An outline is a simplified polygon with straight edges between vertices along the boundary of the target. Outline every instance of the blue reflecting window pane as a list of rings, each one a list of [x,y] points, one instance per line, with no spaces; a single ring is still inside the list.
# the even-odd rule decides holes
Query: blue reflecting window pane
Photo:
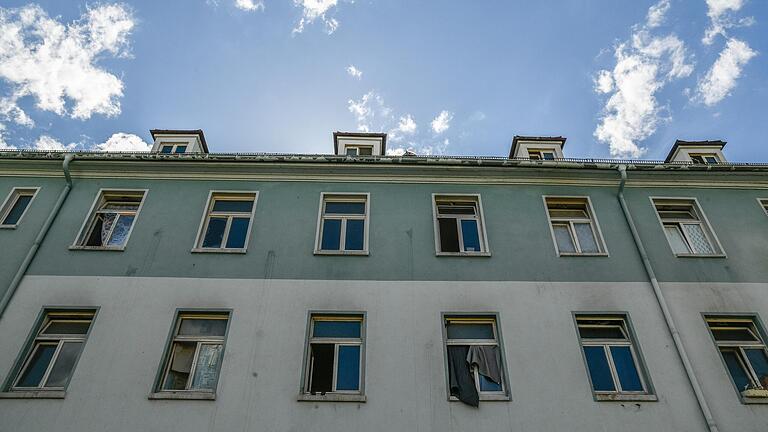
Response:
[[[250,220],[249,218],[233,218],[230,228],[226,245],[227,248],[244,248],[247,236],[248,228]]]
[[[313,337],[325,337],[348,338],[360,338],[361,334],[361,321],[315,321],[314,324]]]
[[[161,151],[161,153],[168,154],[169,154],[172,152],[173,148],[173,146],[162,146]]]
[[[124,245],[126,241],[131,227],[134,221],[135,216],[131,215],[122,215],[119,216],[110,238],[107,244],[109,246],[120,246]]]
[[[32,196],[23,195],[25,196],[19,196],[13,206],[8,213],[2,223],[6,225],[13,225],[17,224],[25,210],[32,198]]]
[[[750,381],[738,358],[738,354],[736,352],[729,350],[723,350],[722,354],[727,366],[729,372],[735,384],[739,391],[743,391],[750,386]]]
[[[341,221],[337,219],[324,219],[323,224],[321,246],[321,250],[340,250]]]
[[[745,349],[746,355],[751,365],[757,376],[760,383],[763,387],[768,387],[768,357],[766,357],[765,349]]]
[[[213,208],[213,212],[240,212],[251,213],[253,205],[253,200],[215,200]]]
[[[365,220],[347,220],[346,225],[345,250],[364,250],[364,232]]]
[[[220,248],[222,244],[224,232],[226,227],[227,219],[225,218],[221,218],[211,217],[209,222],[202,245],[203,248]]]
[[[184,153],[186,150],[187,146],[177,146],[175,150],[175,153],[180,154],[180,153]]]
[[[464,244],[464,251],[481,251],[480,244],[477,221],[475,220],[461,220],[461,224],[463,240]]]
[[[360,346],[339,346],[338,353],[337,379],[336,390],[359,390],[360,363]]]
[[[498,392],[502,390],[502,386],[494,382],[483,375],[479,374],[480,391]]]
[[[604,348],[601,346],[585,346],[584,351],[592,383],[593,389],[596,391],[615,391],[615,387]]]
[[[623,391],[643,391],[643,387],[637,370],[634,361],[630,348],[627,346],[611,346],[610,349],[618,377]]]
[[[494,339],[493,326],[490,324],[448,324],[447,329],[447,335],[449,339]]]
[[[325,207],[325,213],[330,214],[365,214],[365,202],[326,202]]]
[[[16,386],[20,387],[38,387],[49,365],[57,347],[56,345],[39,345],[28,365],[23,375]]]

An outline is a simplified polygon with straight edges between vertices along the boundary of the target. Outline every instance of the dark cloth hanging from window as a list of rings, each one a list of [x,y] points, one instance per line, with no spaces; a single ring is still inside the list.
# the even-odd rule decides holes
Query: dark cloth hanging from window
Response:
[[[479,407],[479,397],[475,383],[466,359],[468,354],[469,346],[448,346],[448,360],[449,376],[450,394],[456,397],[462,402],[474,407]]]
[[[498,349],[496,346],[483,345],[471,345],[468,350],[468,354],[466,358],[467,363],[471,366],[476,365],[478,373],[484,376],[497,384],[501,384],[502,377],[501,372]]]

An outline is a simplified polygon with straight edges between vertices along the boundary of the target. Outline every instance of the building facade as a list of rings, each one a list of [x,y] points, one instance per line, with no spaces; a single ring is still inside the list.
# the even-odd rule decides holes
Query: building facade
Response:
[[[153,152],[136,154],[0,152],[0,295],[0,431],[63,430],[342,431],[554,431],[768,431],[768,365],[764,321],[768,313],[768,165],[727,163],[721,141],[677,142],[665,162],[564,159],[562,137],[516,137],[508,158],[385,156],[386,135],[334,133],[334,155],[210,154],[201,131],[155,130]]]

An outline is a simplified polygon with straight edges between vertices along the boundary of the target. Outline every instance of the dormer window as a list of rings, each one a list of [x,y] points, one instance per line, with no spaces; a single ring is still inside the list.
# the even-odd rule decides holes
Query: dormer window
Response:
[[[509,155],[509,159],[547,160],[549,161],[563,159],[564,155],[562,150],[567,138],[562,137],[521,136],[514,136]]]
[[[665,159],[665,163],[672,163],[677,162],[699,164],[716,164],[725,163],[726,159],[722,151],[727,142],[723,141],[689,141],[677,140]]]
[[[533,149],[528,149],[528,153],[529,159],[534,160],[555,160],[556,156],[554,151],[547,150]]]
[[[340,156],[383,156],[387,153],[385,151],[386,143],[386,134],[380,133],[348,132],[333,132],[334,142],[334,154]]]
[[[190,154],[209,153],[203,132],[202,130],[182,130],[154,129],[150,131],[154,141],[151,151],[162,154]]]
[[[695,154],[691,153],[689,155],[693,163],[698,164],[716,164],[720,162],[716,154],[712,153],[703,153]]]
[[[373,153],[373,146],[346,146],[345,148],[347,156],[371,156]]]
[[[187,148],[187,144],[161,143],[160,153],[167,154],[180,154],[185,153]]]

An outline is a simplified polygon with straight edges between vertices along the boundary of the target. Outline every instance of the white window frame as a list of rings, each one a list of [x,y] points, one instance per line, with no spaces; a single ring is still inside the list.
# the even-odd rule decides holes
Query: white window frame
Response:
[[[758,203],[763,211],[768,217],[768,198],[757,198]]]
[[[123,251],[129,242],[132,233],[139,219],[139,216],[146,200],[149,189],[130,189],[108,188],[101,188],[98,192],[76,237],[69,249],[74,250],[100,250]],[[141,195],[141,200],[134,214],[134,219],[122,245],[116,246],[85,246],[84,244],[87,240],[85,237],[90,230],[101,205],[109,201],[108,196],[113,195]]]
[[[33,202],[40,188],[41,187],[14,187],[10,192],[0,207],[0,229],[15,229],[20,224]],[[31,196],[31,199],[16,222],[15,224],[4,224],[2,223],[8,215],[18,200],[22,196]]]
[[[476,193],[472,194],[452,193],[433,193],[431,196],[433,215],[434,240],[436,256],[480,256],[487,257],[491,255],[487,234],[481,195]],[[469,201],[474,201],[477,207],[478,214],[473,217],[462,217],[462,215],[450,215],[457,220],[457,232],[460,252],[445,252],[441,251],[440,242],[440,234],[438,216],[438,201],[460,201],[462,200]],[[462,219],[470,219],[477,220],[478,224],[478,234],[480,242],[481,251],[464,251],[462,230],[460,220]]]
[[[708,153],[689,153],[688,155],[692,162],[696,164],[717,164],[721,162],[719,157],[718,157],[717,153]],[[698,157],[702,159],[703,162],[696,162],[693,157]],[[707,158],[713,158],[715,161],[708,161]]]
[[[553,150],[529,148],[527,151],[529,160],[533,160],[548,161],[552,161],[557,159],[557,153]],[[547,154],[552,154],[552,159],[546,159],[544,156],[545,152]],[[536,154],[536,157],[530,157]]]
[[[752,314],[704,314],[704,318],[711,337],[720,356],[724,366],[726,375],[733,385],[742,401],[749,401],[750,397],[744,394],[746,389],[741,389],[737,388],[724,357],[721,348],[731,349],[738,352],[738,360],[752,385],[751,389],[755,389],[767,391],[768,389],[760,383],[759,378],[755,372],[751,362],[745,360],[747,357],[744,349],[761,349],[768,355],[768,347],[763,336],[763,328],[756,315]],[[715,338],[712,326],[709,324],[718,322],[729,323],[741,323],[757,340],[757,342],[739,341],[719,341]],[[768,403],[764,398],[757,398],[756,401],[762,403]],[[721,326],[723,327],[738,328],[734,326]]]
[[[363,148],[370,148],[371,150],[371,155],[361,155],[364,156],[373,156],[374,149],[374,145],[345,145],[344,148],[344,155],[347,156],[361,156],[360,153],[360,149]],[[355,154],[353,155],[348,154],[347,151],[351,149],[355,149]]]
[[[185,154],[191,145],[187,141],[181,142],[169,142],[161,141],[158,146],[157,152],[160,154],[170,155],[179,154]],[[172,147],[171,153],[163,153],[162,150],[165,147]],[[176,153],[176,149],[180,146],[186,147],[185,148],[184,152]]]
[[[246,253],[247,251],[255,219],[255,214],[259,195],[259,191],[223,190],[211,190],[209,192],[200,223],[192,252],[195,253]],[[243,248],[227,248],[226,245],[233,217],[245,217],[247,213],[232,212],[229,214],[217,214],[217,216],[224,216],[228,217],[227,223],[223,237],[221,248],[204,248],[202,245],[208,226],[212,209],[216,199],[222,200],[242,200],[245,198],[253,198],[253,204],[251,212],[249,216],[249,223]]]
[[[542,198],[551,236],[556,253],[560,256],[609,256],[604,238],[590,198],[589,196],[579,196],[543,195]],[[555,201],[561,200],[566,201],[582,201],[587,212],[588,219],[564,218],[552,218],[549,211],[548,200]],[[581,252],[580,244],[574,226],[575,223],[586,223],[587,221],[590,225],[593,236],[600,252]],[[554,231],[554,224],[567,224],[576,252],[564,252],[560,251]]]
[[[700,257],[725,258],[727,256],[716,234],[701,207],[696,197],[674,197],[652,196],[648,199],[650,199],[653,210],[662,229],[662,234],[667,242],[671,252],[678,257]],[[680,228],[681,223],[694,223],[697,221],[677,221],[673,220],[666,222],[672,224],[676,224],[683,237],[690,252],[686,253],[676,253],[666,232],[665,222],[660,215],[657,206],[657,201],[666,201],[659,204],[669,204],[690,205],[696,216],[704,234],[711,246],[714,253],[710,254],[700,254],[694,252],[687,234],[684,229]]]
[[[321,192],[317,221],[314,254],[319,255],[369,255],[370,202],[370,193],[342,192]],[[322,245],[323,223],[325,219],[340,219],[342,222],[341,227],[340,250],[325,250],[321,249]],[[364,241],[362,250],[345,250],[346,231],[347,219],[364,220]],[[365,214],[361,216],[348,214],[332,215],[325,216],[324,212],[325,202],[365,202]]]

